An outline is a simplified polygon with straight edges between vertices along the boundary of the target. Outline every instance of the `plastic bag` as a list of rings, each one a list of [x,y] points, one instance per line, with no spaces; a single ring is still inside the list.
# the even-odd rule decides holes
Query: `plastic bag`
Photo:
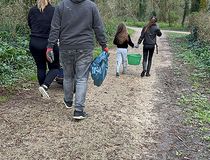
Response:
[[[91,70],[91,76],[94,82],[94,86],[95,85],[99,87],[103,82],[107,74],[108,66],[108,60],[109,54],[103,51],[99,56],[94,59],[92,63],[90,68]]]

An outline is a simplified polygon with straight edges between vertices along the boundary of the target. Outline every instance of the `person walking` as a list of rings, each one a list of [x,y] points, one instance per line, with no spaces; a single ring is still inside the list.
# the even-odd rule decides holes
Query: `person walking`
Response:
[[[94,39],[94,32],[97,40],[104,51],[108,52],[106,36],[105,35],[104,28],[98,9],[95,3],[89,0],[62,0],[56,8],[52,21],[50,35],[48,41],[48,48],[47,53],[51,51],[56,42],[59,38],[60,60],[63,68],[64,74],[64,79],[63,83],[64,91],[64,103],[67,108],[72,108],[73,98],[74,80],[76,84],[75,103],[75,109],[73,115],[73,119],[82,119],[86,118],[87,114],[84,110],[85,106],[85,102],[87,90],[87,85],[89,74],[89,70],[91,63],[93,59]]]
[[[121,73],[125,74],[127,71],[127,59],[128,45],[130,45],[133,49],[134,45],[131,39],[129,34],[128,34],[126,26],[122,23],[118,25],[116,35],[115,33],[115,37],[113,43],[113,44],[117,45],[117,56],[116,60],[117,58],[116,72],[116,76],[119,77],[120,73],[120,67],[122,63],[123,65],[123,72]]]
[[[159,38],[162,34],[159,28],[156,23],[157,22],[157,18],[154,16],[153,15],[150,19],[149,23],[145,26],[143,28],[141,32],[141,34],[137,44],[135,47],[136,47],[137,49],[143,40],[143,70],[141,74],[141,77],[144,77],[146,73],[146,76],[150,76],[150,72],[152,61],[153,54],[156,46],[157,54],[158,52],[158,47],[156,41],[156,37],[159,36]]]
[[[50,98],[48,93],[47,92],[48,89],[58,73],[60,65],[59,64],[59,50],[57,44],[54,45],[53,49],[54,55],[54,59],[52,63],[47,60],[46,53],[49,35],[51,25],[51,21],[54,13],[54,7],[51,5],[50,0],[37,0],[37,4],[31,8],[28,14],[28,23],[30,30],[30,39],[29,48],[32,55],[35,61],[37,69],[37,76],[39,84],[40,85],[39,90],[43,98]],[[49,70],[47,72],[47,66]]]

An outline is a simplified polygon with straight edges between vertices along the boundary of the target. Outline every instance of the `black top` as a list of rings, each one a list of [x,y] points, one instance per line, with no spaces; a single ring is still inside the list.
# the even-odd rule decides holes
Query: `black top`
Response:
[[[41,12],[40,11],[37,6],[32,7],[29,12],[28,17],[28,24],[31,30],[31,32],[30,36],[33,37],[37,37],[44,38],[48,39],[50,31],[52,18],[54,13],[54,7],[52,5],[48,4],[44,10],[45,11]]]
[[[117,44],[117,48],[128,48],[128,44],[129,45],[133,48],[134,46],[133,42],[131,40],[130,35],[128,35],[128,41],[123,42],[125,43],[119,44],[119,43],[116,36],[115,37],[113,42],[116,46]]]
[[[160,37],[162,34],[159,28],[156,24],[152,24],[154,25],[150,26],[146,32],[145,31],[146,26],[142,29],[141,33],[141,37],[140,35],[138,42],[140,44],[143,40],[143,44],[146,45],[153,45],[153,47],[156,43],[156,36]]]

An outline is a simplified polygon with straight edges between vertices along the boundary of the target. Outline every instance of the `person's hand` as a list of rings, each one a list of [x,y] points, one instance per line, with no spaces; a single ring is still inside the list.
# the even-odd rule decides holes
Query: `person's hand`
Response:
[[[54,61],[54,56],[53,49],[51,48],[47,48],[46,55],[47,60],[51,63]]]
[[[107,54],[109,50],[108,47],[104,48],[103,51],[105,51]]]
[[[139,44],[137,43],[135,46],[135,48],[139,48]]]

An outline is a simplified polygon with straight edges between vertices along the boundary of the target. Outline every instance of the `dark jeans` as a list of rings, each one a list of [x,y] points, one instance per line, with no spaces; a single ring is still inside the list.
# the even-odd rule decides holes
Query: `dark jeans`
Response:
[[[37,68],[37,76],[39,83],[39,85],[43,85],[43,84],[49,87],[57,75],[60,67],[59,60],[59,51],[58,46],[56,46],[53,48],[54,54],[55,59],[53,63],[49,63],[46,58],[46,48],[48,41],[49,40],[41,38],[35,37],[31,37],[29,47],[31,53],[35,61]],[[49,70],[47,73],[47,66]]]
[[[144,71],[148,73],[150,72],[152,61],[153,54],[154,52],[155,46],[151,45],[152,46],[148,45],[145,45],[143,48],[143,71]]]
[[[64,73],[64,79],[63,83],[64,91],[64,97],[65,101],[73,101],[74,84],[76,86],[75,101],[75,109],[80,111],[84,109],[88,82],[89,73],[89,69],[93,58],[92,53],[92,49],[82,49],[78,50],[64,50],[60,51],[60,58]]]

